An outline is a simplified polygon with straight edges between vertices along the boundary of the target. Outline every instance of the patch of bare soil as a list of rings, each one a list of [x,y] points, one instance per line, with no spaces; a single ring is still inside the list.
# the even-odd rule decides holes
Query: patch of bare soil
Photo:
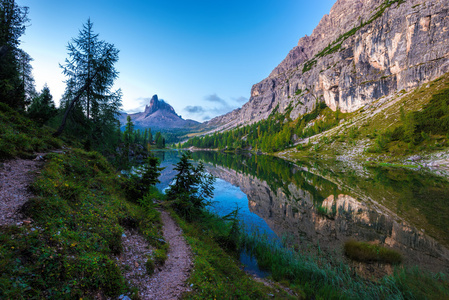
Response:
[[[126,231],[122,239],[124,250],[120,259],[125,271],[124,276],[129,280],[131,284],[139,289],[141,299],[153,299],[157,300],[170,299],[178,299],[185,292],[190,290],[186,285],[192,266],[191,252],[189,247],[183,237],[181,229],[179,227],[166,211],[161,211],[161,217],[164,225],[163,230],[164,239],[169,243],[168,257],[163,267],[155,268],[155,273],[150,277],[146,272],[145,263],[152,250],[146,241],[139,235],[130,231]]]
[[[35,160],[15,159],[0,163],[0,226],[5,225],[16,225],[23,221],[25,217],[18,211],[27,200],[34,195],[29,191],[29,185],[33,182],[38,170],[42,168],[43,164],[43,158],[39,154]]]

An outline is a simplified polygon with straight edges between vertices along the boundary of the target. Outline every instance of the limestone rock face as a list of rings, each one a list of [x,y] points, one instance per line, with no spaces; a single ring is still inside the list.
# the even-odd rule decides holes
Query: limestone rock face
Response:
[[[317,101],[323,101],[333,110],[338,108],[345,112],[352,112],[382,97],[392,95],[402,90],[408,91],[449,72],[449,0],[403,0],[391,1],[369,0],[337,0],[329,14],[324,16],[311,35],[303,37],[287,56],[271,73],[268,78],[252,86],[250,99],[242,108],[208,121],[209,125],[221,126],[217,130],[231,128],[241,124],[248,124],[267,118],[276,106],[283,113],[290,104],[294,108],[290,117],[295,118],[313,109]]]
[[[149,105],[146,105],[144,112],[137,113],[129,115],[131,118],[136,128],[149,128],[157,130],[178,129],[183,128],[183,129],[200,124],[193,120],[185,120],[181,118],[181,116],[177,115],[173,107],[167,103],[163,100],[159,100],[157,95],[154,95],[151,99]],[[127,113],[120,116],[120,121],[122,125],[126,124]]]

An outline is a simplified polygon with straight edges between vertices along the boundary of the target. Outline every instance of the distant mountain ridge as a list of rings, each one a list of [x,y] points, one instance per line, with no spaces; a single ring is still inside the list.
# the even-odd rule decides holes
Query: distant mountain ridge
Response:
[[[187,129],[200,123],[191,119],[186,120],[177,114],[172,106],[163,100],[159,100],[157,95],[154,95],[151,99],[149,105],[145,105],[145,110],[142,112],[131,114],[124,113],[120,115],[119,120],[122,127],[126,124],[126,120],[128,115],[130,116],[136,129],[150,128],[155,130],[164,131],[176,129]]]

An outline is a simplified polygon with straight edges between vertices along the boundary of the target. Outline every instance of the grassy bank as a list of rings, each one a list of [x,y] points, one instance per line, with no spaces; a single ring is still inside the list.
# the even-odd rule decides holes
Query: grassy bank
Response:
[[[33,189],[36,196],[27,203],[22,210],[24,214],[32,219],[32,223],[19,226],[3,226],[0,235],[0,298],[13,299],[47,298],[56,299],[93,298],[98,295],[115,296],[131,291],[132,287],[127,286],[116,259],[123,249],[121,237],[125,227],[134,227],[153,245],[158,247],[161,239],[159,214],[153,209],[146,209],[140,205],[126,201],[120,186],[122,181],[107,161],[98,153],[74,149],[62,154],[48,154],[48,162],[33,185]]]
[[[291,291],[291,294],[287,292],[276,283],[271,286],[264,285],[263,283],[255,281],[239,267],[237,244],[238,242],[238,236],[233,236],[232,231],[233,222],[228,222],[211,214],[207,214],[197,219],[195,222],[186,222],[178,217],[177,220],[183,230],[185,235],[194,255],[194,269],[191,276],[188,281],[192,291],[184,295],[183,299],[294,299],[301,299],[302,292],[299,290]]]
[[[51,136],[52,130],[46,127],[41,128],[35,123],[25,117],[5,104],[0,102],[0,161],[6,159],[17,157],[21,157],[26,158],[33,157],[34,152],[41,152],[61,147],[62,145],[62,141]]]

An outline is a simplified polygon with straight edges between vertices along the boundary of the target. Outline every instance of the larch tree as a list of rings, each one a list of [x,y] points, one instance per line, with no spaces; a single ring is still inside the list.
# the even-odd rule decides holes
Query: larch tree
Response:
[[[99,35],[93,32],[93,24],[89,18],[87,22],[79,32],[78,37],[69,42],[67,49],[69,57],[61,67],[63,70],[63,74],[67,77],[66,84],[66,89],[61,106],[66,108],[66,112],[63,118],[60,129],[54,135],[59,135],[64,128],[69,113],[74,108],[82,111],[84,116],[82,120],[74,120],[75,122],[82,123],[85,128],[88,140],[94,142],[97,149],[106,145],[104,143],[109,135],[114,134],[122,96],[121,90],[112,91],[115,79],[118,77],[118,72],[114,66],[118,59],[119,50],[116,49],[113,44],[108,43],[99,39]]]

